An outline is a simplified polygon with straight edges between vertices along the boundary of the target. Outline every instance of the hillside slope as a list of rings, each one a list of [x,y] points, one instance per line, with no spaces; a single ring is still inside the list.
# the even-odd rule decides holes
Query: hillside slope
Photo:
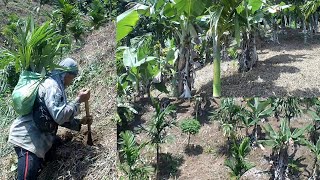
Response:
[[[115,103],[116,91],[115,85],[116,79],[116,71],[114,59],[115,45],[115,23],[111,22],[98,29],[86,35],[85,44],[64,57],[71,57],[78,61],[80,68],[80,74],[75,81],[72,87],[67,89],[68,98],[72,99],[81,88],[91,88],[91,97],[89,101],[90,107],[90,113],[93,117],[92,131],[92,135],[94,142],[94,146],[89,146],[86,144],[87,136],[87,126],[83,126],[81,132],[70,131],[60,127],[58,135],[67,141],[58,149],[53,161],[48,164],[41,174],[39,179],[116,179],[116,124],[114,119],[116,112],[116,107]],[[0,156],[0,179],[14,179],[15,173],[15,165],[17,157],[13,151],[13,148],[5,144],[10,124],[3,128],[1,125],[0,138],[0,152],[4,146],[6,149],[4,156]],[[8,16],[13,12],[21,18],[33,13],[33,8],[37,6],[37,2],[21,0],[23,1],[10,1],[6,8],[1,0],[0,3],[0,15],[5,18],[1,18],[0,23],[1,29],[7,22]],[[43,6],[42,12],[51,12],[51,6]],[[85,115],[84,104],[81,107],[83,112],[79,117]],[[4,45],[2,37],[0,35],[0,47]],[[1,119],[0,124],[2,125]]]

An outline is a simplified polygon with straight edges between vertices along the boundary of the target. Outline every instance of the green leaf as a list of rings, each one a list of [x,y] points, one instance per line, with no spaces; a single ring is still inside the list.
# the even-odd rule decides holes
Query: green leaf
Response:
[[[276,138],[278,135],[274,130],[269,123],[264,126],[263,127],[264,130],[269,133],[270,137],[274,139],[276,139]]]
[[[240,48],[240,38],[241,40],[240,33],[241,33],[240,30],[240,26],[238,16],[239,15],[235,14],[235,36],[238,48],[239,46]]]
[[[320,116],[315,112],[311,110],[309,110],[308,113],[309,114],[312,116],[313,120],[318,121],[320,121]]]
[[[259,117],[266,117],[270,116],[273,112],[273,108],[270,108],[266,109],[259,114]]]
[[[263,3],[262,0],[249,0],[249,1],[248,5],[252,7],[252,13],[253,13],[260,9],[261,8]]]
[[[162,83],[157,83],[153,84],[154,87],[161,92],[166,93],[168,94],[169,92],[167,89],[167,88],[164,83],[165,82],[160,82]]]
[[[176,4],[174,5],[177,9],[178,13],[181,15],[185,14],[187,17],[194,16],[196,17],[202,14],[206,7],[203,0],[175,0]]]
[[[274,147],[278,144],[277,141],[273,140],[258,140],[258,143],[260,143],[270,147]]]
[[[126,11],[118,16],[117,17],[116,37],[116,39],[117,43],[118,42],[129,34],[135,27],[140,18],[140,16],[138,10],[140,10],[147,11],[149,7],[141,4],[137,4],[132,8]]]
[[[237,13],[240,14],[245,10],[245,8],[242,2],[236,9]]]
[[[130,67],[134,67],[137,62],[137,55],[134,48],[130,48],[128,47],[124,50],[123,55],[123,65],[126,66]]]
[[[302,128],[296,128],[292,134],[293,135],[291,135],[293,139],[296,139],[303,135],[308,129],[311,129],[309,128],[313,126],[310,125],[308,125]]]

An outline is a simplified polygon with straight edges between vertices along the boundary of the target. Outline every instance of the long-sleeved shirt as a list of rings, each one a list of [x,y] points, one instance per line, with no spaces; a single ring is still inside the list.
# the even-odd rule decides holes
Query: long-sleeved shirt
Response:
[[[73,118],[80,113],[80,103],[76,100],[73,102],[67,102],[64,90],[59,85],[55,80],[51,78],[47,78],[44,82],[40,84],[38,92],[39,97],[43,97],[47,108],[54,121],[58,123],[61,126],[68,128],[72,130],[80,131],[81,127],[80,120]],[[52,146],[53,141],[56,135],[50,133],[42,132],[38,129],[33,120],[33,111],[29,114],[24,116],[19,117],[13,121],[11,126],[10,131],[8,142],[27,150],[35,154],[40,158],[44,158],[46,154]]]

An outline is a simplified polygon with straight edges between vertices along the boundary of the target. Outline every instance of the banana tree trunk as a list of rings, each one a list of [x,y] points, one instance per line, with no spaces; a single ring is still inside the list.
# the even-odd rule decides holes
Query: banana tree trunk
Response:
[[[214,61],[214,69],[213,86],[213,97],[220,97],[221,95],[221,59],[220,48],[220,44],[218,40],[219,39],[218,35],[214,35],[216,36],[213,39],[213,43]]]
[[[249,32],[251,33],[244,32],[242,44],[242,51],[239,57],[239,72],[245,72],[250,70],[255,66],[258,59],[256,44],[256,37],[254,32]]]
[[[287,175],[286,173],[288,168],[288,145],[284,145],[284,147],[281,147],[278,156],[278,160],[275,171],[275,180],[285,180]]]
[[[272,38],[274,43],[281,44],[279,43],[278,32],[278,25],[276,19],[276,17],[274,17],[272,18],[273,32],[273,37]]]
[[[186,33],[186,35],[182,37],[181,42],[181,44],[179,52],[179,60],[177,65],[178,79],[177,86],[178,92],[178,96],[181,98],[191,98],[191,86],[192,82],[190,62],[192,57],[191,54],[192,47],[191,46],[191,40],[190,36]]]
[[[178,85],[177,83],[178,89],[178,94],[180,97],[181,98],[188,98],[191,96],[190,91],[190,86],[188,86],[189,74],[189,60],[188,56],[191,56],[189,55],[189,51],[186,47],[182,47],[181,49],[180,47],[180,55],[177,72],[178,72]]]
[[[312,40],[313,36],[313,27],[312,14],[309,19],[309,27],[310,37]]]
[[[307,31],[306,24],[306,20],[303,20],[303,28],[304,40],[304,44],[308,43],[307,42]]]
[[[315,33],[318,33],[318,28],[319,22],[318,19],[319,21],[319,16],[318,12],[315,12]]]

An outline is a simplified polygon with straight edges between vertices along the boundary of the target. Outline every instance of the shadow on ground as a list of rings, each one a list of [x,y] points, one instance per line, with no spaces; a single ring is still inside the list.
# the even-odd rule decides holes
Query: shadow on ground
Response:
[[[258,61],[257,65],[250,71],[245,73],[237,73],[226,77],[222,77],[221,81],[222,83],[222,97],[249,97],[256,96],[254,97],[273,96],[286,96],[290,95],[292,96],[309,97],[320,96],[320,90],[315,88],[311,89],[302,89],[296,90],[292,92],[288,92],[286,88],[277,86],[274,82],[279,78],[281,74],[286,73],[293,74],[301,72],[299,69],[293,66],[287,65],[293,62],[302,61],[305,57],[305,55],[300,55],[280,54],[272,57],[264,61]],[[206,84],[201,87],[197,93],[205,93],[208,97],[212,97],[212,87],[213,81],[211,80]]]
[[[190,144],[189,146],[187,145],[184,150],[185,153],[189,156],[197,156],[203,153],[203,149],[202,146],[198,145],[196,145]]]
[[[161,153],[160,156],[159,175],[160,179],[170,179],[168,178],[173,177],[177,178],[181,175],[181,171],[179,168],[184,162],[184,160],[182,156],[175,156],[170,153]]]
[[[58,179],[62,177],[70,179],[82,179],[87,176],[88,168],[92,166],[95,162],[97,157],[102,150],[99,145],[93,146],[89,146],[78,140],[74,140],[59,146],[55,154],[54,160],[48,163],[41,173],[38,179],[41,180],[54,179]]]

